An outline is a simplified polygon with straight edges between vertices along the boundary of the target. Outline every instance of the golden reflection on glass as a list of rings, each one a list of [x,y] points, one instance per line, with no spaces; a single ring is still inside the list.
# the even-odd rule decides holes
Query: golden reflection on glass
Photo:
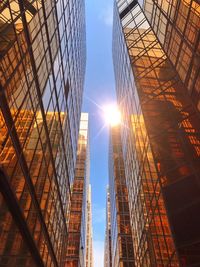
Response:
[[[132,227],[136,235],[134,241],[134,251],[137,264],[144,266],[175,266],[191,264],[200,262],[199,251],[200,234],[198,228],[199,221],[198,212],[200,206],[198,179],[200,172],[200,132],[199,115],[194,106],[198,101],[199,97],[194,98],[188,94],[185,78],[190,76],[187,69],[192,55],[188,43],[181,39],[180,34],[174,33],[176,39],[171,50],[167,51],[166,47],[171,39],[167,37],[171,26],[163,15],[172,14],[177,5],[175,0],[171,7],[172,13],[168,13],[170,5],[164,1],[147,0],[145,10],[150,23],[149,24],[140,6],[135,2],[122,1],[131,7],[123,10],[118,14],[117,6],[115,10],[113,51],[115,68],[118,100],[126,128],[122,129],[123,151],[125,159],[125,168],[127,173]],[[182,0],[179,4],[183,7],[177,10],[185,15],[190,3],[190,8],[195,5],[196,10],[187,14],[193,15],[198,13],[198,3],[194,1],[186,1]],[[188,214],[192,214],[190,225],[183,220]],[[171,15],[173,19],[177,19],[177,25],[182,25],[178,22],[183,18]],[[180,58],[179,53],[182,58],[180,68],[176,60]],[[186,70],[184,74],[181,70],[182,66]],[[175,59],[170,53],[176,53]],[[128,130],[132,123],[132,132]],[[199,16],[195,23],[199,24]],[[194,49],[194,55],[199,52]],[[193,248],[196,241],[196,250]],[[190,20],[185,23],[190,25]],[[195,69],[191,72],[195,75]],[[158,9],[153,9],[156,5]],[[196,31],[199,26],[195,26]],[[177,64],[175,68],[172,64]]]

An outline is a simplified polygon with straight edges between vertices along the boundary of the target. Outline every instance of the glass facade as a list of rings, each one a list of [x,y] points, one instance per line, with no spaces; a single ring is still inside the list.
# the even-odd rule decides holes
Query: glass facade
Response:
[[[178,0],[162,1],[146,0],[144,5],[145,13],[159,40],[162,44],[164,49],[173,65],[177,71],[181,80],[187,88],[195,105],[200,112],[200,97],[199,93],[200,83],[200,73],[199,71],[200,65],[200,3],[196,0]]]
[[[158,26],[158,33],[149,23],[144,12],[137,1],[120,0],[115,2],[114,15],[113,44],[113,56],[115,71],[118,104],[121,110],[123,119],[122,136],[122,145],[128,191],[135,262],[135,266],[198,266],[200,262],[200,233],[199,229],[200,219],[199,215],[200,205],[200,186],[199,182],[200,172],[200,117],[188,88],[182,79],[179,71],[175,68],[171,58],[166,51],[166,44],[163,40],[162,34],[163,26]],[[175,1],[155,1],[159,5],[172,5]],[[151,9],[147,7],[147,3],[153,1],[146,1],[146,10],[147,18],[151,17]],[[155,15],[155,20],[162,24],[162,16]]]
[[[109,185],[110,207],[110,224],[111,246],[111,259],[113,267],[134,267],[134,259],[133,244],[131,227],[130,222],[128,192],[126,184],[124,165],[122,152],[122,148],[120,132],[120,126],[110,127],[110,140],[109,163]]]
[[[88,113],[82,113],[81,118],[78,143],[77,158],[75,173],[75,177],[72,190],[72,196],[70,212],[69,227],[67,249],[67,255],[65,265],[67,267],[79,267],[86,266],[88,246],[89,245],[87,236],[89,227],[88,226],[88,212],[87,212],[89,197],[89,144],[88,121]]]
[[[74,174],[82,97],[85,67],[85,34],[84,1],[67,1],[63,0],[53,1],[26,0],[22,1],[14,0],[3,0],[0,4],[0,192],[0,266],[63,266],[66,252],[67,232],[69,217],[69,210],[71,199],[71,189],[74,178]]]

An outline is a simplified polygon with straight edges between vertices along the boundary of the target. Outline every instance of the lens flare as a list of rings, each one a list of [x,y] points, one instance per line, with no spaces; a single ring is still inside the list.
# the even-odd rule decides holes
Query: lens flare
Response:
[[[103,107],[104,117],[106,124],[112,126],[116,126],[120,124],[121,122],[121,114],[117,106],[113,104],[108,104],[110,105],[107,105]]]

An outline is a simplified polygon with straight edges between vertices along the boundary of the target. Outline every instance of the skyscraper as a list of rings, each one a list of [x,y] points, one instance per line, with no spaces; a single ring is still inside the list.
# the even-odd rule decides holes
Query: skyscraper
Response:
[[[91,203],[91,189],[89,185],[89,143],[88,120],[88,113],[82,113],[81,118],[79,134],[78,148],[77,153],[77,160],[76,164],[75,177],[72,190],[72,198],[70,211],[69,228],[69,233],[67,245],[67,253],[65,266],[70,267],[88,267],[92,266],[92,238]]]
[[[120,133],[120,126],[114,126],[110,128],[110,140],[109,163],[109,186],[107,196],[107,221],[105,253],[105,267],[111,267],[109,266],[118,267],[123,266],[130,267],[134,267],[133,243],[130,222],[128,195],[125,176],[124,164],[123,160]]]
[[[110,214],[110,200],[109,187],[107,188],[106,205],[106,228],[105,235],[104,252],[104,267],[112,267],[112,259],[111,242],[111,224],[110,219],[111,221]]]
[[[199,229],[200,219],[199,215],[200,205],[200,117],[198,107],[199,98],[195,92],[198,81],[199,69],[195,63],[199,54],[199,1],[145,1],[145,13],[137,1],[122,1],[115,1],[114,16],[113,45],[113,57],[114,61],[118,103],[122,112],[123,126],[121,131],[122,135],[122,147],[128,191],[131,225],[133,236],[135,266],[200,266],[200,233]],[[192,37],[195,44],[192,49],[192,56],[187,47]],[[181,27],[184,27],[184,31],[176,36]],[[181,45],[173,43],[179,40],[181,37]],[[185,59],[190,64],[184,63]],[[184,72],[181,68],[186,68]],[[193,35],[194,30],[197,34]]]
[[[71,189],[73,183],[82,97],[85,67],[85,32],[84,1],[66,1],[62,0],[54,1],[19,1],[7,0],[0,2],[0,155],[0,266],[64,266],[66,250]]]
[[[87,191],[87,213],[86,222],[87,232],[86,249],[86,267],[93,267],[93,238],[92,221],[92,207],[91,190],[91,185],[89,184]]]
[[[199,1],[193,0],[165,1],[159,2],[152,0],[146,0],[144,6],[144,10],[155,33],[161,43],[164,50],[168,56],[171,62],[178,73],[181,80],[186,87],[195,105],[200,112],[200,99],[199,95],[200,79],[199,67],[200,57],[200,50],[199,46],[200,38],[200,6]]]

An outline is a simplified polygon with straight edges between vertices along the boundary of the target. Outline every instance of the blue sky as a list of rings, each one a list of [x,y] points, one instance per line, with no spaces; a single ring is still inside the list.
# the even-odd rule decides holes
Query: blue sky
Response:
[[[87,59],[86,76],[84,96],[83,107],[83,112],[89,112],[90,122],[90,172],[90,179],[92,186],[93,235],[94,243],[94,267],[103,267],[103,255],[105,232],[105,215],[106,187],[108,183],[108,129],[101,130],[104,124],[101,110],[93,103],[93,101],[102,107],[106,103],[115,102],[114,76],[113,72],[112,55],[112,20],[113,0],[86,0],[86,16],[87,38]]]

